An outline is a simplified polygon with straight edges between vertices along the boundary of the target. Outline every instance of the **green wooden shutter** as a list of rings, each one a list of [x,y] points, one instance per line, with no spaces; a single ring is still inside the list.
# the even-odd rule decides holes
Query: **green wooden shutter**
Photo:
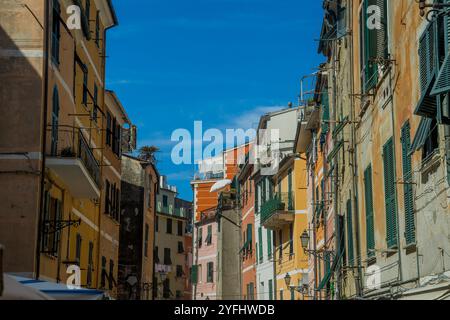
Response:
[[[191,281],[193,284],[197,284],[198,280],[198,265],[193,265],[191,269]]]
[[[353,265],[354,261],[353,237],[353,226],[352,219],[353,221],[352,212],[352,204],[350,198],[347,202],[347,236],[348,244],[347,242],[348,250],[348,261],[350,265]]]
[[[269,280],[268,282],[269,296],[269,301],[272,301],[273,299],[273,280]]]
[[[410,152],[411,146],[410,129],[410,125],[408,121],[402,128],[401,132],[402,152],[403,173],[404,185],[403,183],[404,191],[405,222],[405,234],[406,244],[414,244],[416,240],[415,237],[415,228],[414,205],[414,201],[412,179],[412,168]]]
[[[259,249],[259,260],[261,264],[263,261],[263,243],[262,245],[263,240],[262,231],[262,227],[259,227],[258,232]]]
[[[421,91],[421,97],[415,109],[415,114],[426,117],[434,118],[436,116],[437,104],[437,98],[430,95],[433,88],[431,87],[436,76],[436,54],[435,41],[436,23],[429,23],[419,40],[419,48],[418,52],[419,56],[419,74],[420,78],[419,80]]]
[[[253,230],[253,226],[252,224],[248,224],[247,227],[247,250],[251,251],[252,249],[252,244],[253,238],[252,240]]]
[[[368,257],[373,257],[375,254],[374,249],[375,249],[374,226],[374,219],[373,200],[372,177],[372,169],[370,165],[366,170],[364,174],[365,194],[366,223],[366,235],[367,253]]]
[[[326,134],[329,130],[330,111],[329,108],[329,99],[328,92],[327,88],[323,88],[323,91],[321,95],[321,102],[323,110],[322,111],[322,133]]]
[[[393,143],[393,139],[390,138],[383,148],[384,173],[385,193],[386,221],[386,237],[388,248],[393,248],[397,246],[397,238],[396,203],[395,164]]]
[[[268,254],[269,260],[272,256],[272,231],[268,229],[267,230],[267,242]]]
[[[254,211],[255,209],[255,214],[258,215],[260,210],[259,209],[259,202],[260,188],[260,184],[258,184],[260,183],[256,184],[255,189],[255,204]]]

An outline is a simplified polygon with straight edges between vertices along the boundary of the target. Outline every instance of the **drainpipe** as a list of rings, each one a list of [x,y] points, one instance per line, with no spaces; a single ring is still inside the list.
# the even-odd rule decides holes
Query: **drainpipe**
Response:
[[[316,221],[315,217],[316,211],[316,205],[317,207],[316,201],[317,201],[315,193],[315,171],[316,167],[314,163],[311,166],[312,177],[312,181],[313,207],[312,205],[313,211],[312,217],[313,227],[313,248],[314,256],[313,254],[314,264],[314,300],[317,300],[317,294],[318,282],[317,275],[318,277],[317,270],[318,266],[317,265],[317,246]],[[315,152],[315,147],[313,147],[313,152]],[[313,139],[314,144],[315,143],[315,139]]]
[[[356,291],[358,297],[361,297],[363,293],[362,286],[362,275],[361,254],[360,231],[360,224],[358,210],[358,183],[357,179],[358,173],[357,151],[356,134],[356,123],[354,91],[354,76],[351,76],[350,86],[351,98],[351,106],[353,106],[351,111],[352,131],[352,138],[351,136],[353,154],[352,177],[354,195],[353,196],[353,214],[355,225],[356,248],[357,252],[357,262],[358,274],[355,280]],[[354,48],[353,41],[350,41],[350,48],[349,52],[350,56],[350,61],[354,61]],[[354,75],[354,64],[350,63],[350,69],[351,75]],[[349,16],[350,26],[353,22],[353,16],[351,10]],[[353,8],[353,1],[351,0],[350,3],[350,7]]]
[[[43,109],[42,120],[41,145],[41,157],[42,155],[40,178],[39,203],[39,209],[37,225],[37,239],[35,247],[35,253],[36,257],[35,266],[35,279],[39,280],[40,274],[40,250],[42,226],[42,220],[44,208],[44,199],[45,177],[46,159],[47,135],[46,137],[47,130],[48,100],[48,75],[49,61],[48,63],[49,55],[49,20],[50,0],[44,0],[44,60],[43,75],[44,79],[43,84],[43,98],[42,105]]]

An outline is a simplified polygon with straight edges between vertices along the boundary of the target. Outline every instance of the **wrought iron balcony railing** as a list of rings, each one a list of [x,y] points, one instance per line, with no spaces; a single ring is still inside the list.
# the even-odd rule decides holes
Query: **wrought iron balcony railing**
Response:
[[[286,192],[284,193],[276,193],[273,198],[265,202],[261,207],[261,218],[262,224],[278,212],[289,212],[295,210],[294,205],[294,192]]]
[[[97,186],[101,187],[101,181],[100,166],[95,157],[93,151],[82,132],[80,128],[72,128],[64,127],[56,129],[50,127],[48,131],[49,139],[47,155],[50,157],[64,159],[79,159],[82,163]]]

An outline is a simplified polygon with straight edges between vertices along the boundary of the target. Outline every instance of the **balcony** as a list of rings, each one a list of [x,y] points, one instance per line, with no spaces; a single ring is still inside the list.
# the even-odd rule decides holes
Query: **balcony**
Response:
[[[288,193],[278,193],[270,200],[261,206],[261,222],[264,227],[272,230],[281,228],[286,225],[293,224],[295,215],[294,200],[294,192]]]
[[[100,197],[100,190],[101,182],[100,167],[89,145],[80,130],[81,129],[61,129],[56,132],[50,129],[49,132],[50,137],[49,150],[47,153],[46,167],[53,171],[65,184],[73,197],[80,199],[92,199]]]
[[[317,129],[320,124],[320,108],[311,102],[308,106],[300,107],[299,120],[299,132],[297,144],[297,152],[305,153],[312,140],[312,130]]]

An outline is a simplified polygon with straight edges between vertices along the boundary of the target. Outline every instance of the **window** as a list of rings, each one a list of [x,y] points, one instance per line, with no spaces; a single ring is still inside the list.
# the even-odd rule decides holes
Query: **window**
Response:
[[[170,281],[169,279],[165,279],[163,283],[163,298],[165,299],[169,299],[171,295],[170,285]]]
[[[87,284],[88,288],[91,288],[92,286],[92,282],[93,264],[93,250],[94,246],[93,242],[89,242],[88,262],[87,275]]]
[[[384,176],[385,192],[386,221],[386,233],[387,245],[389,249],[397,247],[397,218],[396,195],[396,183],[395,160],[394,149],[393,144],[393,140],[394,139],[390,138],[383,147]]]
[[[193,284],[197,284],[198,280],[198,267],[197,265],[193,265],[191,268],[190,272],[191,276],[191,283]]]
[[[172,219],[168,218],[167,217],[166,224],[166,233],[168,234],[172,234]]]
[[[111,290],[113,289],[115,284],[114,273],[114,262],[111,258],[110,261],[109,278],[108,276],[109,284],[109,290]]]
[[[159,254],[159,250],[158,246],[155,246],[154,251],[154,256],[155,264],[159,264],[160,263]]]
[[[100,284],[101,288],[105,288],[106,286],[106,278],[108,277],[106,269],[107,260],[106,257],[102,256],[101,271],[101,282]]]
[[[156,216],[155,224],[155,228],[156,232],[159,232],[159,216]]]
[[[58,91],[56,85],[53,91],[52,104],[52,117],[51,138],[51,155],[53,156],[57,156],[58,150],[58,142],[59,120],[59,112],[60,108],[59,101],[59,96]]]
[[[247,253],[251,253],[252,252],[253,242],[253,226],[252,224],[248,224],[247,226],[246,239],[246,248]],[[245,237],[244,238],[245,240]]]
[[[145,231],[144,248],[144,253],[145,257],[148,257],[148,249],[149,233],[149,226],[147,223],[145,226]]]
[[[110,183],[106,178],[105,185],[105,213],[108,214],[110,213],[110,196],[111,188]]]
[[[212,225],[209,225],[207,229],[207,234],[206,243],[209,247],[212,243]]]
[[[439,147],[439,139],[437,122],[434,118],[431,122],[430,126],[430,130],[426,133],[425,141],[424,142],[422,159],[425,160],[427,159],[434,154],[434,153]]]
[[[291,224],[289,228],[289,255],[292,257],[294,254],[294,247],[293,230],[293,225]]]
[[[353,239],[353,222],[352,203],[350,199],[347,202],[347,237],[348,243],[347,241],[348,253],[348,262],[350,266],[352,266],[354,262],[354,258]]]
[[[183,236],[183,221],[178,221],[177,224],[177,235],[179,236]]]
[[[176,277],[179,278],[183,277],[183,267],[181,265],[177,265],[176,268]]]
[[[268,283],[269,299],[271,302],[273,299],[273,280],[269,280]]]
[[[80,234],[78,232],[76,235],[76,248],[75,252],[76,254],[75,258],[78,264],[81,265],[81,258],[82,242],[82,238]]]
[[[387,8],[388,8],[386,0],[364,0],[360,17],[360,48],[362,48],[361,53],[361,76],[363,92],[366,93],[377,85],[378,81],[378,72],[379,62],[377,61],[388,59],[388,43]],[[381,9],[381,28],[369,28],[367,22],[371,16],[369,6],[376,5]]]
[[[88,100],[88,71],[87,67],[83,65],[82,67],[83,77],[83,85],[82,100],[82,104],[84,104],[87,108]]]
[[[110,113],[108,111],[107,114],[107,121],[106,138],[106,145],[110,147],[112,146],[112,117]]]
[[[294,210],[293,191],[293,180],[292,169],[289,169],[288,176],[288,210]]]
[[[97,122],[98,118],[98,88],[95,82],[94,84],[94,93],[93,102],[92,119],[93,121]]]
[[[96,17],[95,34],[95,42],[97,46],[98,47],[99,47],[100,39],[100,13],[98,10],[96,13]]]
[[[168,206],[168,197],[167,195],[163,195],[163,207],[167,208]]]
[[[52,31],[52,59],[55,64],[59,65],[60,61],[60,36],[61,38],[60,29],[60,14],[61,12],[60,5],[58,0],[53,0],[53,10]]]
[[[281,261],[283,257],[283,247],[282,230],[279,230],[279,260]]]
[[[366,237],[367,253],[368,257],[374,257],[375,255],[374,222],[373,196],[372,183],[372,169],[370,165],[367,168],[364,173],[365,197],[366,224]]]
[[[251,282],[247,284],[247,300],[255,300],[254,293],[254,283]]]
[[[88,26],[88,31],[90,27],[90,0],[86,0],[85,3],[85,13],[86,19]]]
[[[421,91],[421,97],[415,110],[415,114],[426,117],[434,118],[436,116],[437,102],[437,98],[430,95],[436,72],[436,65],[435,61],[436,57],[435,42],[436,37],[435,34],[435,23],[429,23],[419,40],[419,70],[420,76],[419,80]]]
[[[410,150],[411,150],[410,127],[409,122],[406,122],[401,130],[402,155],[403,175],[403,183],[404,197],[405,219],[405,236],[406,244],[409,245],[416,243],[415,234],[415,228],[414,205],[414,200],[412,178],[412,168]]]
[[[164,251],[164,265],[172,265],[171,255],[171,251],[170,248],[165,248]]]
[[[202,235],[203,231],[202,233],[203,228],[201,227],[199,227],[197,231],[197,235],[198,247],[201,248],[202,246],[202,239],[203,241]]]
[[[263,263],[264,259],[263,252],[263,242],[262,227],[259,227],[258,232],[258,240],[259,244],[258,245],[259,263]]]
[[[213,283],[214,272],[213,267],[214,269],[214,263],[212,262],[208,262],[207,265],[207,282],[209,283]]]
[[[178,253],[180,254],[184,253],[184,247],[183,242],[179,241],[178,244]]]

